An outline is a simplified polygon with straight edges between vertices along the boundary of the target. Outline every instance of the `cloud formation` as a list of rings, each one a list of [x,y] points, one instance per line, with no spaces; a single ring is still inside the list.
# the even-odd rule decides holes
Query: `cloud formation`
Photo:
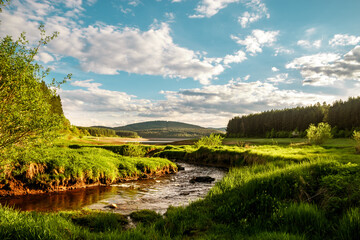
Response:
[[[262,52],[262,48],[272,46],[274,42],[276,42],[279,31],[265,31],[257,29],[253,30],[251,35],[248,36],[244,39],[232,35],[231,38],[236,41],[237,44],[243,45],[246,47],[246,51],[251,53],[250,54],[250,55],[254,55],[259,52]]]
[[[360,44],[360,36],[356,37],[358,36],[349,35],[337,34],[329,41],[329,45],[334,46],[342,46],[353,45],[357,45],[359,42]]]
[[[322,41],[320,40],[316,40],[312,42],[308,40],[299,40],[297,43],[297,45],[302,47],[309,48],[320,48],[322,44]]]
[[[245,11],[242,15],[238,17],[238,21],[240,25],[244,28],[250,24],[259,20],[264,17],[270,18],[270,15],[266,6],[261,0],[201,0],[195,9],[196,14],[190,16],[190,18],[205,18],[205,17],[209,18],[215,15],[222,9],[226,8],[229,4],[236,3],[242,3],[247,8],[251,11]],[[180,2],[180,1],[174,0],[171,2]]]
[[[82,69],[89,72],[114,75],[122,71],[139,74],[156,75],[173,78],[191,78],[203,84],[208,84],[225,70],[224,66],[216,62],[211,62],[193,50],[182,47],[175,44],[171,35],[171,30],[168,23],[153,23],[147,31],[142,31],[138,28],[120,27],[100,23],[84,27],[80,26],[74,19],[74,14],[82,11],[81,0],[75,0],[63,2],[59,1],[52,4],[64,4],[66,11],[60,13],[48,0],[41,3],[28,0],[23,3],[15,0],[12,11],[4,11],[0,17],[4,20],[1,25],[0,36],[5,33],[18,37],[22,31],[26,30],[30,41],[35,42],[39,37],[38,27],[40,22],[46,22],[47,32],[59,31],[60,35],[47,46],[40,55],[39,59],[45,63],[53,60],[53,54],[59,58],[69,56],[77,59]],[[246,57],[239,54],[234,56],[228,55],[225,60],[226,64],[233,62],[241,62]],[[128,3],[134,4],[140,1],[132,1]],[[65,18],[61,15],[71,16]]]
[[[247,12],[249,11],[244,12],[239,18],[238,16],[238,21],[243,28],[250,26],[248,25],[259,20],[264,17],[269,18],[270,18],[270,14],[268,12],[266,5],[259,0],[252,0],[246,4],[247,6],[248,7],[252,9],[252,12]]]
[[[286,65],[286,68],[291,69],[298,69],[304,79],[303,81],[303,85],[307,85],[322,86],[331,85],[338,81],[353,80],[360,81],[360,46],[356,46],[355,48],[350,51],[342,57],[340,55],[331,53],[324,53],[307,56],[302,57],[294,59],[293,61]]]
[[[140,99],[133,95],[129,95],[123,92],[106,90],[101,88],[101,84],[90,80],[72,82],[72,85],[79,88],[74,90],[60,90],[60,94],[64,109],[65,115],[70,119],[73,124],[80,125],[99,125],[117,126],[131,123],[139,121],[176,119],[179,121],[189,122],[203,126],[225,126],[230,118],[236,115],[247,114],[277,108],[301,106],[325,101],[330,102],[334,100],[334,97],[320,94],[312,94],[294,90],[281,90],[271,83],[264,83],[259,81],[251,82],[244,82],[240,79],[236,80],[232,80],[225,84],[219,85],[208,85],[200,88],[184,89],[177,91],[161,91],[165,98],[164,100],[152,100]],[[245,79],[250,78],[247,75]]]

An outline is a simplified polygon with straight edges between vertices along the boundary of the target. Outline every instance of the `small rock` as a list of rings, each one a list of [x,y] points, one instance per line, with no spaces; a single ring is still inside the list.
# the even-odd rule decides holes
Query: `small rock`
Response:
[[[216,180],[214,179],[216,178],[213,178],[209,176],[198,176],[200,177],[195,177],[190,180],[189,182],[192,183],[199,182],[206,183],[210,183]]]
[[[179,165],[177,165],[178,169],[178,171],[186,170],[185,169],[183,166]]]
[[[182,192],[181,191],[180,196],[185,196],[190,194],[190,192]]]
[[[116,204],[110,204],[109,207],[110,208],[114,209],[118,207],[117,206]]]

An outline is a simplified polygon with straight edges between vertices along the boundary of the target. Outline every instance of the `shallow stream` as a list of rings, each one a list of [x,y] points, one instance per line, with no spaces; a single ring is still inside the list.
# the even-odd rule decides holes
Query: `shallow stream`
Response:
[[[5,199],[0,200],[1,205],[6,204],[25,211],[49,211],[74,210],[84,208],[104,210],[112,211],[124,214],[128,214],[136,210],[147,209],[153,210],[163,214],[170,205],[175,206],[187,205],[190,202],[204,197],[215,183],[223,178],[226,173],[225,169],[180,163],[186,169],[178,172],[178,173],[152,179],[126,182],[106,187],[102,186],[75,190],[57,193],[23,196],[17,198]],[[188,181],[197,176],[209,176],[217,179],[211,183],[191,183]],[[108,208],[110,204],[116,204],[118,208],[114,209]]]

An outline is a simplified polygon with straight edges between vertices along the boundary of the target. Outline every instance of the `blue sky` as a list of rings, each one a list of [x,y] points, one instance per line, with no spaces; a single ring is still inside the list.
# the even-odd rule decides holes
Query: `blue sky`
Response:
[[[31,44],[35,44],[39,37],[38,25],[43,22],[48,33],[59,31],[59,37],[40,50],[36,60],[43,65],[52,69],[49,79],[53,77],[60,80],[69,73],[73,74],[72,80],[62,85],[59,90],[65,114],[72,124],[83,126],[99,125],[116,126],[151,120],[166,120],[187,122],[207,127],[225,127],[231,117],[273,109],[279,109],[333,101],[359,95],[360,83],[360,0],[320,0],[316,1],[274,0],[83,0],[14,0],[0,15],[0,36],[10,35],[17,37],[24,30]]]

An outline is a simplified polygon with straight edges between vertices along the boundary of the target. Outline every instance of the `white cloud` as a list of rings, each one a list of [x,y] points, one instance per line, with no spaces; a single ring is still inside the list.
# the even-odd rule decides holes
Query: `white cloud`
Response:
[[[353,45],[357,45],[359,42],[360,44],[360,36],[356,37],[358,36],[337,34],[329,41],[329,45],[334,46],[342,46]]]
[[[269,14],[265,4],[260,0],[201,0],[197,6],[195,10],[196,14],[190,16],[190,18],[202,18],[206,17],[209,18],[215,15],[222,9],[226,8],[229,4],[236,3],[244,3],[245,7],[251,9],[251,12],[247,11],[242,14],[238,19],[238,21],[243,28],[247,27],[249,24],[254,22],[266,16],[268,19],[271,15]],[[173,2],[181,2],[179,1],[173,0]]]
[[[274,72],[278,72],[280,70],[278,68],[274,67],[273,67],[270,69]]]
[[[35,57],[35,60],[40,61],[46,64],[47,63],[51,62],[55,60],[49,53],[43,52],[38,53]]]
[[[278,39],[276,39],[279,33],[279,31],[265,31],[257,29],[252,31],[252,34],[248,36],[244,39],[239,39],[241,38],[232,35],[231,38],[237,42],[238,44],[243,45],[246,47],[246,51],[248,52],[252,55],[256,54],[258,52],[262,52],[262,48],[265,47],[272,46],[272,44]]]
[[[223,60],[224,64],[227,65],[231,63],[239,63],[247,59],[246,56],[246,54],[242,51],[240,50],[236,52],[235,55],[226,55]]]
[[[317,29],[315,28],[310,28],[306,30],[305,33],[307,36],[310,36],[316,33]]]
[[[240,79],[236,80],[232,80],[225,84],[221,85],[208,85],[200,88],[188,89],[183,89],[179,91],[162,91],[161,94],[165,95],[165,100],[152,101],[144,99],[139,99],[135,96],[122,92],[106,90],[101,88],[101,84],[90,80],[72,82],[72,86],[77,86],[86,89],[64,90],[60,90],[60,94],[65,114],[73,124],[86,126],[97,125],[118,126],[139,121],[158,120],[167,120],[174,119],[204,126],[225,126],[230,118],[236,115],[247,114],[277,108],[301,106],[312,104],[325,101],[330,102],[336,98],[328,95],[306,93],[294,90],[282,90],[270,83],[263,83],[259,81],[253,82],[244,82]],[[248,80],[250,76],[246,76],[243,80]]]
[[[286,68],[298,69],[304,79],[303,81],[303,85],[325,86],[334,84],[335,82],[347,80],[353,80],[360,81],[360,46],[357,46],[342,57],[340,55],[331,53],[324,53],[307,56],[302,57],[294,59],[293,61],[286,65]]]
[[[221,64],[211,62],[196,52],[187,48],[181,47],[174,43],[171,34],[171,29],[167,23],[153,24],[148,31],[142,31],[137,28],[122,27],[100,24],[91,25],[86,27],[81,27],[71,18],[62,17],[60,13],[55,14],[54,9],[49,5],[33,6],[23,6],[16,1],[13,11],[4,11],[0,16],[3,21],[1,26],[0,35],[9,34],[13,36],[19,36],[22,31],[27,30],[29,39],[34,42],[39,39],[38,20],[31,20],[31,16],[37,16],[36,12],[40,11],[39,17],[42,22],[46,22],[47,32],[59,31],[60,35],[47,46],[46,52],[50,54],[54,54],[58,56],[69,56],[78,59],[83,70],[103,74],[117,74],[121,71],[138,74],[157,75],[173,78],[191,78],[205,84],[209,84],[212,79],[216,79],[225,69]],[[77,8],[81,8],[80,1],[74,0],[66,3],[70,7]],[[226,61],[240,62],[240,55]]]
[[[264,3],[263,3],[259,0],[253,0],[248,3],[247,4],[248,7],[252,8],[253,12],[251,12],[251,13],[247,11],[242,14],[243,15],[238,18],[238,21],[243,28],[246,28],[249,24],[257,21],[264,17],[270,18],[270,14],[269,14],[267,9]]]
[[[320,48],[322,44],[322,41],[320,40],[316,40],[312,42],[308,40],[300,40],[297,42],[297,46],[298,45],[302,47],[309,48]]]
[[[292,83],[292,80],[289,80],[288,77],[288,73],[280,73],[282,74],[278,74],[274,77],[270,77],[265,80],[268,82],[270,82],[275,84],[276,85],[280,83],[283,83],[288,84]]]
[[[139,1],[141,0],[132,0],[128,2],[128,4],[134,7],[138,6],[141,2]]]
[[[197,14],[190,16],[190,17],[194,18],[198,18],[211,17],[218,13],[221,9],[226,8],[229,4],[238,2],[241,0],[201,0],[195,10],[196,10]]]
[[[277,47],[273,49],[275,49],[275,51],[274,56],[278,56],[280,54],[293,54],[294,52],[294,50],[285,48],[283,47]]]

